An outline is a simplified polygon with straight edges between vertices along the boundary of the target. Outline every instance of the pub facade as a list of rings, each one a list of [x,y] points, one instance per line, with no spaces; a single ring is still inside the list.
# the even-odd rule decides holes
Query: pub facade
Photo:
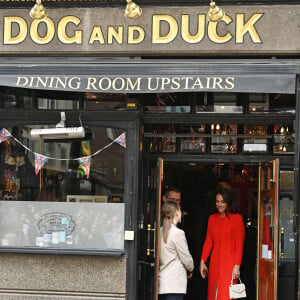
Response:
[[[221,181],[227,181],[232,188],[235,201],[244,220],[246,235],[241,276],[246,285],[249,300],[279,299],[298,299],[299,243],[299,205],[300,89],[299,85],[300,63],[300,5],[296,3],[274,3],[266,5],[235,5],[226,2],[217,3],[225,13],[218,22],[208,19],[206,3],[173,4],[142,1],[134,4],[81,2],[60,3],[50,2],[25,3],[0,2],[0,216],[0,291],[1,299],[157,299],[157,284],[159,252],[160,207],[163,194],[168,187],[178,186],[182,194],[183,227],[195,265],[193,276],[189,281],[185,300],[206,299],[207,283],[199,274],[199,264],[214,187]],[[124,16],[125,7],[138,12],[133,19],[127,12]]]

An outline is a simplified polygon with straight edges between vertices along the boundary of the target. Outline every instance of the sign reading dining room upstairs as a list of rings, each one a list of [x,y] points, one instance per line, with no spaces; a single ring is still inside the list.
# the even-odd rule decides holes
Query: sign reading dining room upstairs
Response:
[[[292,54],[299,53],[300,45],[300,31],[299,23],[300,5],[286,6],[226,6],[222,7],[226,13],[220,22],[208,22],[207,17],[207,7],[144,7],[142,16],[135,19],[124,18],[124,9],[118,8],[71,8],[67,10],[62,8],[48,9],[48,17],[40,20],[31,20],[28,9],[6,9],[0,10],[0,32],[1,36],[0,53],[13,55],[17,53],[30,54],[34,53],[57,54],[82,54],[87,53],[101,55],[134,55],[138,56],[147,55],[188,55],[235,54]],[[290,34],[286,34],[286,26]]]

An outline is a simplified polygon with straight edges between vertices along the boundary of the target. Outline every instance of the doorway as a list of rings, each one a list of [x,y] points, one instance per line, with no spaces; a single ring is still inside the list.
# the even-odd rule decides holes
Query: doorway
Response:
[[[192,279],[189,278],[187,294],[184,300],[206,299],[207,293],[207,280],[202,279],[199,272],[200,257],[205,238],[208,218],[210,214],[216,211],[213,191],[217,184],[222,181],[226,182],[232,187],[234,199],[239,211],[242,215],[244,220],[246,232],[244,248],[243,261],[241,268],[241,277],[246,286],[248,294],[247,299],[252,300],[256,300],[256,265],[257,249],[258,189],[258,164],[209,163],[199,162],[170,162],[164,161],[164,168],[162,186],[162,191],[169,187],[178,187],[182,192],[182,202],[183,220],[180,226],[185,232],[191,254],[193,256],[195,267]]]
[[[227,162],[223,163],[211,161],[207,162],[183,161],[169,161],[159,158],[156,162],[148,160],[147,176],[143,176],[145,191],[142,211],[148,228],[143,231],[144,243],[141,239],[140,252],[148,254],[139,256],[140,279],[141,293],[143,299],[152,300],[157,299],[159,264],[160,222],[162,196],[167,188],[176,187],[180,189],[182,196],[181,207],[183,218],[182,223],[179,225],[185,232],[190,251],[193,257],[195,266],[192,278],[188,280],[187,293],[184,300],[207,299],[207,280],[202,279],[199,272],[200,257],[206,234],[208,216],[216,211],[214,189],[219,182],[225,182],[230,185],[237,209],[243,217],[245,228],[245,237],[243,259],[241,267],[241,279],[246,285],[248,300],[276,299],[277,284],[278,218],[278,177],[279,159],[263,162],[253,162],[249,163],[241,162]],[[268,230],[269,245],[266,240],[265,234]],[[269,204],[267,211],[265,205],[266,199]]]

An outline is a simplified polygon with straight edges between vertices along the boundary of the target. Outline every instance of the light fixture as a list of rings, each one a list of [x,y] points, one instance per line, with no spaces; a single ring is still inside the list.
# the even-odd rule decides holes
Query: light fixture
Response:
[[[34,19],[38,20],[47,17],[47,12],[40,0],[36,0],[36,2],[34,6],[33,7],[30,12],[30,16]]]
[[[31,129],[30,134],[30,135],[33,140],[42,139],[48,140],[52,139],[77,139],[84,138],[85,136],[85,131],[84,127],[56,127],[54,128],[47,128],[35,129]]]
[[[225,14],[223,10],[220,7],[216,6],[215,2],[212,0],[211,0],[210,5],[210,7],[208,13],[208,20],[211,22],[219,22],[223,18]]]
[[[135,3],[131,0],[127,0],[127,3],[125,11],[125,17],[131,18],[135,18],[139,17],[142,13],[142,9]]]
[[[32,139],[59,139],[84,138],[85,136],[85,130],[83,126],[82,127],[81,118],[80,121],[80,127],[65,127],[65,123],[66,119],[65,112],[61,112],[61,119],[59,123],[57,123],[55,128],[49,128],[31,129],[30,134]]]

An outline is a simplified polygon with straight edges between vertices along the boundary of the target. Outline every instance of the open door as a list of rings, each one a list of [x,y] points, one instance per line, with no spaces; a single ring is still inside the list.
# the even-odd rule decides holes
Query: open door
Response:
[[[161,214],[161,208],[162,190],[163,170],[163,160],[162,158],[158,158],[157,165],[157,197],[156,214],[157,218],[155,226],[156,233],[155,238],[155,245],[154,249],[155,249],[154,255],[155,259],[155,297],[152,298],[156,300],[158,299],[158,284],[159,264],[159,256],[160,238],[160,234]]]
[[[276,299],[277,291],[277,270],[278,236],[278,195],[279,173],[279,159],[269,162],[259,164],[259,178],[258,201],[258,244],[257,277],[257,300]]]
[[[144,187],[140,221],[139,220],[140,237],[141,235],[139,249],[140,250],[139,257],[139,299],[148,300],[158,300],[158,282],[159,260],[160,225],[162,190],[163,168],[163,160],[159,157],[157,161],[148,161],[147,165],[143,165],[146,176],[142,176],[145,180],[143,186]]]

